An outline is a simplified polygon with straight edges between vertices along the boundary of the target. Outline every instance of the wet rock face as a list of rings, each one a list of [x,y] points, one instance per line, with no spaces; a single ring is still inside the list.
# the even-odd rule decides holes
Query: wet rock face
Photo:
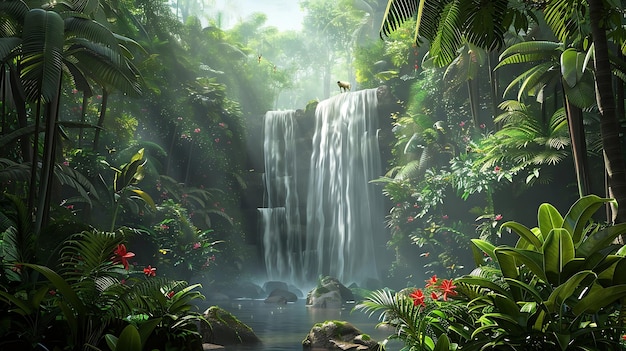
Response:
[[[334,321],[326,321],[322,323],[315,324],[302,343],[303,349],[308,350],[312,349],[335,350],[379,350],[379,344],[347,321]]]
[[[249,344],[253,344],[260,343],[260,340],[251,328],[240,321],[230,313],[216,306],[212,306],[203,313],[210,325],[202,324],[200,330],[202,337],[204,343],[208,343],[220,345]]]

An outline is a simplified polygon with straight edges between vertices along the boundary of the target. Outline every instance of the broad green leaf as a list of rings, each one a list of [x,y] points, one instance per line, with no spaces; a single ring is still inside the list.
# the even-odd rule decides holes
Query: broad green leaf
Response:
[[[538,213],[538,225],[544,239],[547,238],[548,234],[555,228],[562,228],[563,224],[563,217],[554,206],[548,203],[544,203],[539,206]]]
[[[86,307],[80,299],[72,287],[58,274],[48,267],[39,265],[24,263],[23,265],[33,269],[42,274],[56,287],[58,291],[76,312],[77,315],[84,315],[86,312]]]
[[[480,277],[466,276],[459,278],[455,279],[456,284],[461,282],[466,284],[478,286],[485,289],[495,292],[502,295],[508,295],[508,292],[502,287],[492,281],[492,280]]]
[[[495,246],[492,244],[484,240],[480,239],[471,239],[471,241],[473,245],[473,247],[476,247],[493,259],[495,259],[494,252]],[[482,254],[481,256],[481,262],[482,260]]]
[[[511,230],[517,234],[523,239],[527,241],[535,247],[538,252],[543,244],[541,239],[536,235],[527,227],[517,222],[510,221],[502,224],[501,230],[506,228]]]
[[[620,223],[590,234],[582,242],[581,241],[576,249],[576,256],[587,258],[595,253],[608,247],[612,243],[614,239],[623,234],[626,234],[626,223]],[[574,237],[574,241],[576,244],[576,240]]]
[[[122,331],[117,342],[115,351],[142,351],[141,338],[139,332],[135,326],[129,323]]]
[[[583,76],[583,72],[584,54],[579,52],[572,48],[568,48],[562,53],[560,58],[561,72],[563,79],[567,85],[571,88],[575,87]]]
[[[450,341],[446,334],[441,334],[438,339],[434,349],[432,350],[435,351],[448,351],[450,347]]]
[[[607,202],[615,202],[615,200],[606,198],[601,198],[595,195],[588,195],[577,200],[571,207],[564,217],[563,228],[566,228],[572,235],[575,245],[578,245],[582,239],[582,234],[589,220],[598,209]]]
[[[151,209],[156,210],[156,206],[153,200],[150,196],[150,195],[143,191],[139,189],[132,189],[131,191],[138,195],[139,196],[149,205]]]
[[[138,328],[139,333],[142,347],[144,346],[149,337],[152,333],[156,327],[162,320],[162,318],[155,318],[144,322],[139,325]]]
[[[595,274],[591,271],[581,271],[576,274],[570,278],[564,283],[560,285],[553,290],[546,302],[546,306],[548,306],[550,312],[556,312],[560,311],[563,303],[572,295],[577,292],[578,288],[583,282],[587,277],[591,276],[595,277]]]
[[[544,270],[551,284],[555,285],[559,285],[562,279],[561,274],[565,265],[571,261],[575,256],[574,245],[570,234],[565,228],[555,228],[547,236],[542,249],[543,253]]]
[[[581,299],[573,308],[574,314],[579,315],[583,313],[589,313],[591,314],[596,313],[601,309],[626,296],[626,285],[617,285],[606,288],[594,289]]]
[[[543,269],[543,257],[542,253],[530,250],[521,250],[513,248],[507,247],[499,247],[495,249],[496,255],[502,254],[514,258],[517,264],[523,264],[534,274],[540,279],[546,282],[548,281],[545,273]],[[516,277],[509,277],[512,278],[518,278]]]

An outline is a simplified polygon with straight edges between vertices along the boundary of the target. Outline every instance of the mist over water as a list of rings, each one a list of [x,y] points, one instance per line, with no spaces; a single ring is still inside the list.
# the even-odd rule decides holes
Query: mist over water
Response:
[[[302,174],[296,162],[303,152],[297,149],[294,127],[295,119],[293,111],[273,111],[266,114],[264,143],[265,161],[266,209],[260,209],[261,216],[266,269],[268,279],[289,281],[301,285],[313,285],[321,275],[333,276],[347,285],[351,283],[363,284],[370,279],[378,279],[374,243],[374,235],[384,232],[384,218],[381,191],[368,182],[381,176],[381,165],[377,134],[378,130],[378,120],[376,88],[340,94],[319,103],[315,112],[315,130],[312,141],[312,152],[306,176]],[[303,220],[298,206],[304,199],[297,198],[300,179],[309,179],[306,188],[306,216]]]

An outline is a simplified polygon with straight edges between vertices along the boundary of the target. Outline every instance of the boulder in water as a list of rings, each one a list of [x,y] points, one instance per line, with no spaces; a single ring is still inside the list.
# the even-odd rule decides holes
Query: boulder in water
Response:
[[[350,302],[354,302],[354,296],[351,290],[346,287],[335,278],[326,276],[322,278],[319,282],[317,287],[308,293],[307,298],[307,305],[316,308],[340,308],[345,303]]]
[[[363,333],[349,322],[333,320],[315,324],[302,343],[303,349],[307,350],[312,349],[337,350],[380,350],[379,344],[368,335]]]
[[[297,297],[294,293],[286,290],[280,289],[275,289],[269,294],[268,298],[266,298],[264,302],[267,303],[277,303],[284,304],[288,302],[296,302],[298,298]]]
[[[201,326],[200,332],[204,343],[223,345],[246,344],[255,344],[261,341],[251,328],[240,321],[230,313],[217,306],[213,306],[204,311],[204,316],[209,323],[208,327],[204,322]]]

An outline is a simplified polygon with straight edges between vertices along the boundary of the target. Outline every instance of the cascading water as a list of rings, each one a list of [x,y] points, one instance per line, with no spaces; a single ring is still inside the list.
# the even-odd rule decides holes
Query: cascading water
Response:
[[[264,257],[268,278],[272,280],[283,280],[298,281],[301,268],[301,254],[302,248],[300,215],[299,206],[296,144],[295,131],[295,111],[289,111],[270,111],[266,114],[264,124],[264,161],[265,171],[264,178],[266,194],[265,199],[265,208],[259,209],[263,234]]]
[[[378,146],[378,121],[376,88],[340,94],[319,103],[315,112],[315,131],[313,135],[311,157],[305,174],[298,174],[300,168],[296,161],[304,155],[310,155],[304,150],[297,150],[295,111],[271,111],[266,114],[264,141],[265,165],[266,208],[259,210],[261,214],[265,261],[268,278],[274,280],[284,280],[303,285],[314,284],[320,275],[334,276],[345,284],[353,282],[363,283],[371,278],[378,279],[374,246],[374,235],[384,233],[383,197],[380,190],[369,182],[381,175],[380,154]],[[308,188],[305,199],[298,196],[298,188]],[[301,219],[300,206],[306,206],[306,217]]]
[[[333,276],[346,284],[352,282],[362,283],[371,278],[378,279],[374,249],[374,235],[383,233],[382,196],[380,191],[369,182],[381,175],[380,155],[377,136],[378,126],[377,100],[376,89],[368,89],[349,93],[340,94],[319,103],[316,109],[316,123],[310,169],[307,204],[306,241],[304,260],[305,276],[309,281],[321,275]]]

